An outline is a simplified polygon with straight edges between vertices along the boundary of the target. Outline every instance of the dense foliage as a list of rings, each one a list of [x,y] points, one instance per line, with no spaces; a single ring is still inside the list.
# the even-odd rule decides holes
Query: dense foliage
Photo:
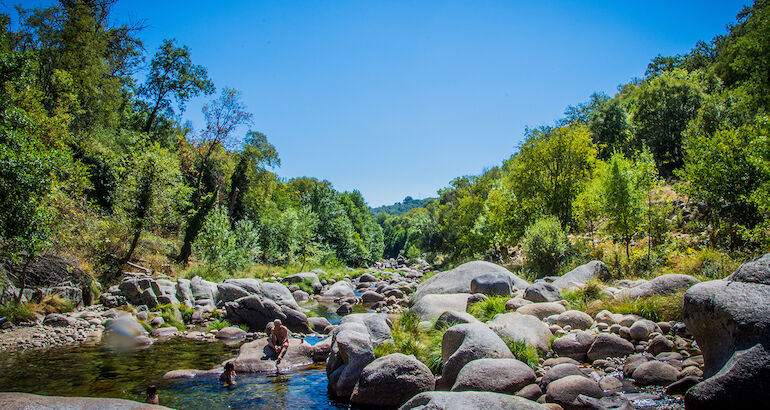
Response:
[[[11,16],[0,16],[0,189],[0,257],[28,262],[44,251],[66,253],[81,261],[81,265],[106,283],[114,281],[127,262],[139,263],[158,270],[177,261],[182,268],[191,261],[218,275],[231,275],[255,263],[285,264],[313,259],[328,264],[365,265],[383,256],[382,231],[359,192],[339,193],[327,182],[309,178],[282,180],[268,169],[280,165],[277,151],[265,135],[251,129],[242,134],[238,130],[255,125],[239,91],[225,87],[203,107],[205,126],[197,131],[180,122],[187,102],[191,97],[212,95],[217,90],[205,67],[195,63],[193,51],[171,39],[164,40],[151,57],[146,55],[139,35],[143,27],[113,24],[110,0],[77,1],[36,9],[19,8],[12,30]],[[143,83],[134,80],[148,58]]]

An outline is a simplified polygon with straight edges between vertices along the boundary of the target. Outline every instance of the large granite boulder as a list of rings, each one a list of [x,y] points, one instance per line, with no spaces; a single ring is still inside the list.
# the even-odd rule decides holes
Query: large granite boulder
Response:
[[[371,340],[374,346],[378,346],[390,340],[391,340],[391,330],[387,319],[387,315],[379,313],[358,313],[356,314],[351,314],[343,317],[340,322],[340,325],[347,323],[356,322],[363,324],[366,328],[371,338]]]
[[[574,287],[581,287],[591,280],[594,279],[605,279],[609,277],[609,271],[606,265],[600,261],[593,261],[580,266],[554,280],[552,284],[559,289],[566,289]]]
[[[241,345],[238,355],[233,361],[236,372],[245,373],[276,372],[276,356],[275,352],[268,344],[268,338],[262,338]],[[281,362],[278,366],[278,370],[288,370],[309,365],[313,363],[313,347],[309,344],[298,339],[289,339],[289,347]]]
[[[399,410],[408,410],[412,409],[421,410],[462,410],[466,409],[487,410],[507,409],[526,410],[547,410],[548,408],[536,402],[519,397],[501,393],[469,391],[463,392],[431,391],[422,393],[414,397],[402,406]]]
[[[187,279],[177,279],[176,286],[177,289],[176,294],[177,299],[182,303],[189,307],[195,306],[195,301],[192,292],[191,285],[191,281]]]
[[[304,313],[287,306],[277,304],[274,300],[256,295],[250,295],[225,304],[225,308],[227,313],[226,317],[232,324],[245,324],[253,331],[260,331],[264,330],[266,325],[276,319],[280,319],[284,325],[292,331],[304,333],[310,333],[311,331],[307,318]]]
[[[167,407],[142,403],[134,401],[121,399],[107,398],[75,397],[45,396],[23,393],[0,393],[0,408],[9,409],[108,409],[124,410],[167,409]]]
[[[683,317],[688,329],[694,336],[703,354],[704,362],[703,374],[704,380],[687,391],[685,402],[688,409],[726,408],[736,403],[748,408],[754,407],[759,408],[764,407],[770,397],[770,312],[767,308],[770,302],[770,253],[743,265],[725,280],[718,280],[700,283],[689,289],[684,296]]]
[[[343,280],[333,283],[326,291],[322,292],[322,296],[329,298],[337,299],[346,298],[355,298],[355,289],[351,283]]]
[[[308,284],[314,288],[314,292],[320,292],[322,285],[317,274],[313,272],[300,272],[300,273],[289,275],[284,277],[282,281],[290,284],[295,283],[300,283],[304,282]]]
[[[645,281],[638,285],[626,289],[622,289],[615,294],[615,298],[619,300],[628,299],[633,299],[647,297],[657,295],[665,295],[673,293],[677,291],[687,289],[700,281],[692,276],[681,274],[664,274],[649,281]]]
[[[480,321],[470,314],[466,312],[446,311],[440,315],[436,321],[434,327],[438,329],[446,327],[450,327],[456,324],[469,323],[480,323]]]
[[[454,385],[458,374],[466,364],[474,360],[485,358],[513,358],[512,354],[506,345],[495,332],[485,325],[480,323],[467,323],[453,326],[445,331],[442,340],[442,358],[444,365],[440,381],[442,386],[449,388]]]
[[[364,368],[375,359],[372,342],[367,327],[359,322],[348,322],[336,328],[332,334],[331,351],[326,364],[326,369],[329,391],[335,396],[346,399],[350,398]]]
[[[190,281],[190,287],[195,305],[212,309],[216,307],[216,302],[218,299],[218,291],[217,284],[205,280],[198,276],[194,276]]]
[[[472,360],[461,369],[451,391],[488,391],[513,395],[526,386],[535,382],[536,378],[535,372],[527,365],[516,359],[486,359]]]
[[[569,326],[573,329],[580,329],[584,330],[589,328],[593,325],[594,321],[591,316],[582,311],[576,310],[570,310],[562,313],[557,317],[556,322],[559,326],[564,327]]]
[[[535,317],[531,315],[526,315],[515,312],[496,315],[492,321],[488,322],[489,328],[502,338],[507,338],[522,341],[545,352],[549,351],[549,342],[553,335],[546,324]]]
[[[474,277],[471,281],[470,287],[471,293],[475,294],[478,293],[486,295],[509,296],[511,295],[512,287],[512,282],[509,276],[501,275],[495,273],[487,273]]]
[[[397,407],[402,405],[417,394],[435,389],[435,378],[427,366],[412,356],[407,356],[399,353],[395,353],[377,359],[368,364],[362,371],[351,396],[350,400],[352,404],[385,407]]]
[[[465,312],[467,307],[467,301],[470,293],[457,293],[455,294],[429,294],[422,297],[411,307],[411,311],[419,316],[424,320],[431,320],[437,318],[443,313],[447,311],[454,311]]]
[[[595,339],[587,353],[588,359],[592,361],[602,359],[619,357],[623,357],[632,354],[634,351],[634,347],[632,343],[614,334],[600,333]]]
[[[555,302],[562,299],[560,289],[550,283],[544,282],[538,282],[528,286],[525,290],[523,297],[523,299],[536,303],[547,302]]]
[[[472,293],[471,288],[471,283],[474,279],[483,275],[490,275],[489,278],[499,278],[511,284],[511,288],[517,288],[522,289],[529,285],[528,283],[501,266],[489,262],[479,261],[473,261],[461,265],[454,269],[437,274],[419,284],[414,294],[412,300],[416,302],[425,296],[431,294],[447,294]]]

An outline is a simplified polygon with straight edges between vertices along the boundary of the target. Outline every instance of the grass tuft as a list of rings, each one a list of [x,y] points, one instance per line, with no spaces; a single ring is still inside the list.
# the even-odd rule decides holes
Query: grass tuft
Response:
[[[217,319],[212,322],[209,325],[207,331],[216,330],[218,331],[231,326],[233,325],[228,321],[223,319]]]
[[[521,340],[509,337],[504,337],[503,340],[511,351],[516,359],[526,364],[534,370],[536,370],[539,363],[540,356],[537,348],[534,347]]]
[[[468,313],[469,313],[481,321],[485,322],[493,319],[495,315],[502,313],[506,313],[506,307],[505,309],[506,302],[511,298],[503,296],[489,296],[487,299],[474,303],[468,307]]]

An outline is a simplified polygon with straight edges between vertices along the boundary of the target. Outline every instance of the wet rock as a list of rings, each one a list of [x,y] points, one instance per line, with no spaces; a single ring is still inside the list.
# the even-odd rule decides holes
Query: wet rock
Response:
[[[545,302],[541,303],[534,303],[523,306],[516,310],[516,313],[531,315],[536,317],[541,320],[549,316],[561,314],[566,311],[565,307],[561,303],[555,302]]]
[[[457,375],[464,366],[471,361],[484,358],[513,358],[512,354],[505,343],[501,340],[499,336],[485,325],[480,323],[470,323],[452,326],[444,333],[442,341],[442,359],[444,363],[441,380],[441,384],[447,388],[454,385]]]
[[[546,324],[542,322],[533,316],[521,314],[517,312],[510,312],[496,315],[492,321],[488,322],[488,326],[500,337],[523,341],[545,352],[549,350],[549,343],[553,335]]]
[[[569,326],[573,329],[580,329],[584,330],[590,328],[594,322],[592,318],[587,314],[581,311],[575,310],[572,310],[561,313],[557,318],[556,323],[562,327]]]
[[[542,282],[537,282],[527,287],[524,292],[523,299],[536,303],[547,302],[555,302],[562,299],[560,289],[550,283]]]
[[[308,317],[308,321],[311,325],[314,331],[322,333],[326,333],[325,329],[332,324],[324,317]]]
[[[606,265],[600,261],[592,261],[583,265],[582,265],[563,275],[554,281],[552,284],[559,289],[565,289],[573,287],[581,287],[591,280],[594,279],[604,279],[609,277],[609,271]]]
[[[634,352],[634,346],[629,342],[613,334],[600,333],[596,338],[586,354],[590,360],[604,359],[612,357],[624,357]]]
[[[537,410],[544,410],[547,408],[542,405],[524,398],[505,394],[489,392],[477,392],[473,391],[461,392],[431,391],[422,393],[414,397],[402,406],[399,410],[408,410],[412,409],[425,410],[448,410],[471,409],[487,410],[498,409]]]
[[[572,358],[573,359],[582,362],[587,360],[587,353],[594,341],[596,336],[591,333],[583,331],[577,331],[575,332],[571,332],[565,336],[557,338],[553,342],[552,347],[555,353],[559,356]]]
[[[515,394],[524,387],[535,382],[536,376],[531,368],[517,359],[487,359],[472,360],[461,369],[451,390],[456,391],[490,391],[500,393]]]
[[[657,361],[647,361],[649,362],[642,363],[637,367],[632,376],[636,383],[643,386],[652,385],[660,385],[665,386],[674,382],[678,379],[679,371],[669,364]]]
[[[416,395],[423,392],[433,390],[435,383],[435,379],[428,367],[413,357],[398,353],[394,353],[374,360],[363,369],[353,390],[350,400],[352,404],[392,407],[400,406]]]
[[[599,398],[603,397],[603,392],[598,383],[583,376],[571,375],[557,380],[549,384],[546,391],[546,401],[558,404],[566,409],[588,408],[577,400],[580,395],[595,398]]]

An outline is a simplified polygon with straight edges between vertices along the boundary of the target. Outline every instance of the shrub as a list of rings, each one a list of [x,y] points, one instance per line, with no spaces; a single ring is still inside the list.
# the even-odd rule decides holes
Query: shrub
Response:
[[[508,337],[504,337],[503,340],[511,351],[516,359],[526,364],[534,370],[536,370],[539,363],[539,354],[538,349],[521,340]]]
[[[444,333],[447,328],[436,329],[432,328],[427,331],[420,328],[420,317],[410,312],[401,315],[399,319],[395,321],[391,333],[393,339],[392,343],[386,343],[374,348],[375,357],[380,357],[397,352],[408,355],[413,355],[419,360],[428,366],[431,371],[435,374],[440,374],[443,368],[443,363],[441,355],[441,345]]]
[[[568,308],[571,310],[577,310],[584,311],[590,302],[601,299],[601,291],[603,287],[602,283],[597,280],[590,280],[583,288],[565,289],[561,292],[562,296],[569,304]]]
[[[689,255],[681,259],[676,265],[674,269],[677,273],[682,273],[710,280],[723,278],[734,272],[741,263],[732,259],[729,254],[717,250],[712,248],[707,248],[698,251],[694,251]]]
[[[568,242],[567,237],[558,219],[552,216],[548,216],[539,219],[526,229],[522,245],[525,255],[527,267],[539,277],[555,275],[559,271],[559,266],[567,253],[568,247]]]
[[[180,304],[178,307],[184,323],[190,323],[191,321],[192,316],[195,311],[195,309],[184,304]]]
[[[503,296],[490,296],[486,299],[472,304],[468,307],[468,313],[469,313],[481,321],[485,322],[493,319],[495,315],[506,312],[506,302],[511,298]]]

